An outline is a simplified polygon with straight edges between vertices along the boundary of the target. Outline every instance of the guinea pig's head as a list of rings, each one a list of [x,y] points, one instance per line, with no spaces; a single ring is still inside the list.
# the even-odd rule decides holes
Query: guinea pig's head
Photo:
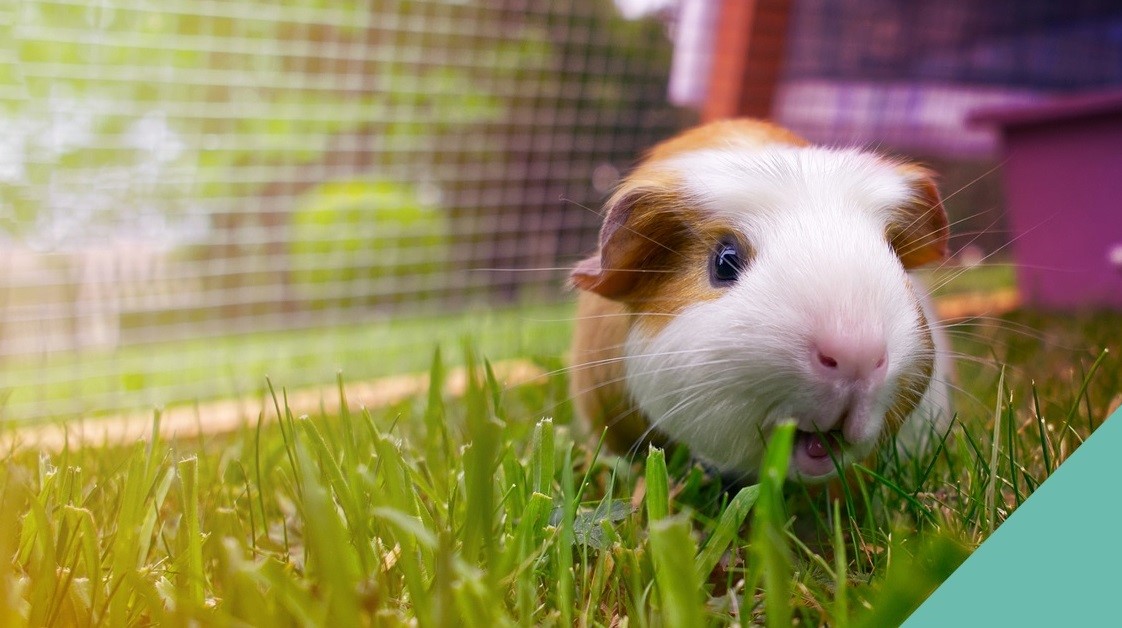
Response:
[[[798,430],[790,466],[792,477],[813,480],[831,477],[838,466],[866,457],[912,413],[932,379],[934,354],[932,334],[908,269],[946,256],[948,223],[929,172],[865,152],[790,145],[739,145],[728,141],[677,152],[656,152],[627,178],[608,202],[598,255],[582,262],[572,273],[575,286],[623,303],[633,317],[625,351],[628,391],[654,427],[726,473],[752,475],[759,469],[766,443],[776,425],[793,420]]]

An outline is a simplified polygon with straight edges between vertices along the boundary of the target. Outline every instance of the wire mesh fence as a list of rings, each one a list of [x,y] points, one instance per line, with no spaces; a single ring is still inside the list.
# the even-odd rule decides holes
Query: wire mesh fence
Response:
[[[469,335],[493,356],[562,351],[563,333],[565,269],[594,246],[600,202],[641,149],[700,118],[704,101],[721,88],[721,11],[736,3],[701,0],[295,0],[287,1],[20,0],[0,7],[0,370],[6,395],[0,418],[15,420],[104,412],[259,391],[267,374],[287,387],[330,381],[338,368],[353,379],[424,368],[434,343]],[[992,164],[994,138],[963,123],[964,112],[980,102],[1035,99],[1051,92],[1120,82],[1119,11],[1109,3],[1004,2],[987,8],[959,0],[922,9],[894,0],[768,0],[756,4],[784,18],[773,29],[779,81],[771,87],[749,81],[741,92],[766,91],[775,118],[819,142],[864,144],[959,159],[963,183]],[[971,203],[1000,204],[992,187],[981,186]],[[1039,58],[1016,52],[1040,47],[1041,37],[1056,54]]]
[[[660,22],[624,20],[601,2],[582,0],[556,3],[419,1],[181,2],[173,4],[126,0],[91,3],[30,0],[7,6],[4,16],[2,215],[5,237],[0,283],[0,351],[9,396],[3,415],[15,419],[120,408],[256,390],[267,372],[286,386],[328,380],[337,366],[356,379],[379,373],[405,353],[430,354],[432,341],[453,334],[449,312],[563,298],[561,268],[588,247],[599,220],[592,208],[637,151],[682,122],[664,97],[671,49]],[[532,330],[519,318],[494,324],[492,342],[511,347]]]

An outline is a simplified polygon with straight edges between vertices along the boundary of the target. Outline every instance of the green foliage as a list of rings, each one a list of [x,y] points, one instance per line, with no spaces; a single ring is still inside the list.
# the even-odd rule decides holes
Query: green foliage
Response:
[[[426,295],[424,286],[437,280],[436,274],[445,271],[449,258],[449,227],[446,213],[439,206],[422,201],[414,187],[385,180],[360,179],[323,183],[304,195],[293,212],[291,238],[289,245],[294,285],[303,298],[317,305],[333,307],[375,303],[379,299],[401,298],[403,294],[416,298]]]
[[[198,0],[183,1],[174,9],[109,1],[93,6],[29,1],[10,14],[11,26],[0,48],[15,63],[1,66],[10,96],[0,98],[0,119],[21,134],[11,146],[23,153],[10,155],[24,169],[15,185],[0,187],[0,226],[20,234],[69,207],[49,207],[33,189],[46,186],[81,197],[86,219],[103,225],[128,224],[139,205],[150,205],[171,216],[190,208],[185,198],[210,203],[211,210],[229,210],[228,200],[258,195],[291,174],[285,167],[323,162],[340,136],[361,137],[363,146],[376,137],[400,165],[401,177],[429,162],[447,135],[503,119],[513,102],[494,85],[551,68],[554,51],[540,29],[504,24],[480,2],[457,3],[299,0],[260,7],[248,2],[216,8]],[[475,26],[480,32],[469,36],[436,27],[445,21]],[[422,65],[412,57],[423,44],[425,61]],[[111,176],[135,182],[104,185]],[[501,39],[480,34],[502,31]],[[156,133],[161,144],[147,146]]]

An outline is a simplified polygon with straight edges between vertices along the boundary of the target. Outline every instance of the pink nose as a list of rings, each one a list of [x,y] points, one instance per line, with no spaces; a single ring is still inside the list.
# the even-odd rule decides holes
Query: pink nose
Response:
[[[860,334],[835,333],[821,334],[811,348],[812,369],[825,377],[856,382],[878,383],[884,379],[887,365],[887,356],[885,343],[882,338]]]

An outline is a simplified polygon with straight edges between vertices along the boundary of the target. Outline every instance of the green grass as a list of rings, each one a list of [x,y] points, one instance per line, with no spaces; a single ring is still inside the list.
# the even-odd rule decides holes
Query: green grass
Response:
[[[915,273],[921,277],[923,284],[931,289],[934,296],[941,296],[968,293],[984,293],[1002,289],[1010,289],[1016,287],[1015,268],[1011,263],[988,263],[965,268],[953,265],[949,265],[934,269],[921,269]]]
[[[433,344],[453,345],[467,335],[493,360],[526,355],[531,352],[558,355],[568,346],[572,303],[561,303],[371,321],[360,324],[248,334],[233,334],[122,347],[116,350],[50,354],[33,358],[10,358],[0,366],[0,419],[29,420],[118,411],[261,393],[266,375],[292,388],[331,381],[339,370],[355,380],[426,370]]]
[[[0,562],[0,625],[399,625],[611,625],[623,616],[634,626],[747,623],[885,625],[900,621],[1052,472],[1121,399],[1118,335],[1122,314],[1070,318],[1022,313],[957,331],[958,350],[982,360],[961,362],[959,417],[948,439],[922,458],[902,461],[887,455],[855,473],[848,490],[836,496],[780,482],[791,435],[778,432],[759,485],[727,492],[681,451],[651,450],[630,464],[602,453],[596,440],[576,431],[559,360],[541,359],[544,369],[560,372],[539,383],[503,391],[480,359],[465,358],[479,367],[465,396],[451,400],[436,392],[371,414],[352,410],[331,417],[294,417],[284,411],[283,391],[275,394],[285,420],[226,436],[54,453],[8,452],[0,469],[0,555],[14,557]],[[443,378],[444,362],[427,357],[435,381]]]

